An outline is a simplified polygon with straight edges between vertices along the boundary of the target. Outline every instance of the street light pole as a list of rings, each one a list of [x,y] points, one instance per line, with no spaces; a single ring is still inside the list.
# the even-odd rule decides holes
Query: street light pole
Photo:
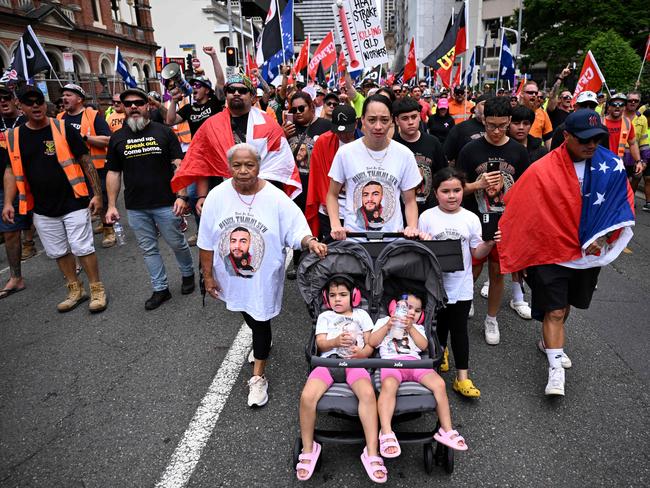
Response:
[[[519,0],[518,17],[518,24],[517,33],[518,33],[517,37],[518,41],[517,46],[517,62],[520,57],[521,51],[521,38],[522,20],[523,4],[523,0]]]
[[[233,47],[233,32],[232,13],[232,9],[231,0],[226,0],[227,6],[228,27],[229,31],[229,45]]]

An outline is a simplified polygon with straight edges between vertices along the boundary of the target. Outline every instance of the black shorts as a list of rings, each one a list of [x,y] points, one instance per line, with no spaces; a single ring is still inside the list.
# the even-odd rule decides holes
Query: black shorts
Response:
[[[582,309],[587,309],[591,302],[601,268],[576,269],[554,264],[531,267],[527,269],[526,281],[532,289],[531,307],[533,311],[533,318],[542,321],[545,312],[563,309],[569,305]]]

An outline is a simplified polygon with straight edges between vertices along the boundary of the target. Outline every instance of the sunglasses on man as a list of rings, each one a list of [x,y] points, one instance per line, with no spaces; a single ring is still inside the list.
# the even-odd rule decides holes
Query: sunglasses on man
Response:
[[[618,108],[624,107],[625,103],[621,101],[617,101],[615,102],[611,102],[610,106]]]
[[[577,140],[581,145],[586,145],[591,143],[595,143],[597,144],[601,141],[601,136],[595,136],[588,138],[581,138],[576,136],[572,134]]]
[[[628,98],[627,103],[633,104],[640,103],[640,99],[629,99]]]
[[[225,88],[225,93],[233,95],[237,93],[241,95],[245,95],[250,93],[250,91],[247,87],[243,87],[229,86]]]
[[[333,108],[339,105],[339,103],[337,102],[331,101],[333,102],[328,102],[325,104],[329,107]]]
[[[45,102],[45,100],[40,98],[35,98],[37,99],[27,99],[22,101],[21,104],[30,107],[36,105],[43,105]]]
[[[10,94],[6,94],[4,95],[0,95],[0,101],[11,101],[13,98],[14,97]]]
[[[536,96],[538,95],[538,91],[525,91],[526,94],[532,96]]]
[[[127,107],[128,108],[133,106],[140,107],[144,106],[147,102],[147,101],[140,99],[137,99],[133,100],[126,100],[123,102],[126,108]]]
[[[307,109],[307,105],[298,105],[300,106],[293,107],[288,110],[291,114],[301,113],[301,114]]]

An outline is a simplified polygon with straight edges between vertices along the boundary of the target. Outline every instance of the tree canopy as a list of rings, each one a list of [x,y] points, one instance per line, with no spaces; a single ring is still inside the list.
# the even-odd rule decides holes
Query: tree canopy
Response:
[[[641,67],[641,58],[622,37],[612,30],[608,30],[599,34],[586,46],[586,50],[591,50],[603,74],[610,89],[614,89],[617,91],[627,91],[633,87]]]
[[[568,63],[574,61],[578,63],[583,58],[589,44],[600,34],[609,30],[613,30],[629,43],[639,56],[643,55],[650,24],[650,11],[647,0],[573,0],[569,2],[559,2],[555,0],[524,0],[522,27],[523,33],[522,52],[527,58],[526,64],[530,65],[545,60],[552,71],[559,71]],[[510,19],[516,23],[516,15]]]

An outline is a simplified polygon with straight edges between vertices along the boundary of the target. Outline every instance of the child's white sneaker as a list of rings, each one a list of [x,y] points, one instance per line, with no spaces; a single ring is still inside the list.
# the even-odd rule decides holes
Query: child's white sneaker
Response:
[[[267,379],[263,376],[253,376],[248,383],[249,388],[248,403],[249,407],[257,406],[258,407],[264,406],[268,401],[268,396],[267,392],[268,388],[268,383]]]
[[[484,322],[485,334],[485,339],[487,344],[492,345],[498,345],[500,342],[500,334],[497,320],[494,318],[486,317]]]

